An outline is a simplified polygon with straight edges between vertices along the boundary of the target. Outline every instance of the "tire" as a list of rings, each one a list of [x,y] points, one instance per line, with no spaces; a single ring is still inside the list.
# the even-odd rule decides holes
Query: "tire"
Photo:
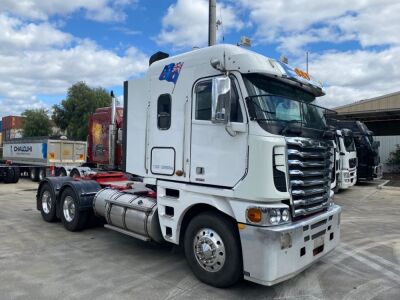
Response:
[[[57,221],[56,210],[56,199],[54,191],[48,183],[44,183],[42,187],[41,188],[39,196],[40,198],[40,211],[43,218],[46,222],[53,222]]]
[[[58,168],[56,172],[56,176],[60,176],[63,177],[67,176],[67,172],[66,172],[65,168],[61,167],[63,168]]]
[[[189,224],[185,232],[184,239],[184,246],[186,259],[192,271],[199,280],[214,287],[225,288],[233,285],[243,278],[243,266],[240,242],[240,238],[234,222],[226,216],[216,212],[210,211],[195,216]],[[204,245],[209,248],[204,252]],[[201,260],[206,259],[211,258],[206,262]],[[215,247],[213,251],[211,247]]]
[[[40,168],[38,171],[38,180],[41,181],[46,178],[46,168]]]
[[[77,178],[81,177],[79,171],[77,169],[73,169],[70,173],[70,177],[74,178],[79,177]]]
[[[34,182],[37,182],[38,180],[38,168],[31,168],[29,172],[30,179]]]
[[[4,173],[4,177],[3,180],[5,184],[16,183],[14,182],[15,174],[15,169],[13,167],[7,166]]]
[[[14,174],[12,183],[18,183],[19,180],[21,175],[20,168],[18,167],[13,167],[14,171]]]
[[[86,226],[88,218],[88,211],[80,211],[78,208],[78,198],[73,189],[68,187],[62,192],[61,197],[60,205],[61,215],[61,220],[63,224],[66,229],[73,232],[82,230]]]

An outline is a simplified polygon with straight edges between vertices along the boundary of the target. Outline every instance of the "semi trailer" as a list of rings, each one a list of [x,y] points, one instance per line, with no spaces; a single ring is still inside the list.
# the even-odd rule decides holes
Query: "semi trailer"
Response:
[[[122,172],[108,171],[87,174],[80,177],[48,177],[40,182],[36,195],[37,207],[46,222],[53,222],[60,218],[67,231],[82,230],[93,215],[104,220],[106,228],[146,241],[177,244],[183,246],[188,265],[199,280],[216,287],[228,287],[243,278],[264,285],[273,285],[296,275],[334,249],[340,243],[340,207],[334,203],[331,189],[332,143],[333,134],[327,126],[324,109],[313,104],[315,98],[324,95],[322,85],[307,73],[281,62],[234,45],[217,45],[170,57],[160,51],[151,57],[148,72],[141,78],[124,82],[124,119],[121,134]],[[130,181],[126,174],[135,174],[140,180]]]
[[[67,175],[65,170],[72,166],[80,165],[86,162],[87,153],[86,152],[86,142],[68,140],[66,139],[57,139],[45,137],[39,137],[35,138],[22,138],[4,141],[3,146],[3,163],[1,169],[8,170],[12,169],[15,171],[2,171],[10,173],[2,178],[15,178],[12,182],[17,182],[16,178],[22,173],[28,173],[32,181],[38,181],[42,180],[53,172],[53,175]],[[6,183],[7,179],[3,179]]]

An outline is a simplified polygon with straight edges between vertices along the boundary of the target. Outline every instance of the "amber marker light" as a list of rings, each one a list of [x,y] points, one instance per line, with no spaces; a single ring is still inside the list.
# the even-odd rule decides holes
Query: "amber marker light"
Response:
[[[255,223],[260,223],[262,219],[262,212],[260,208],[250,208],[248,209],[247,210],[247,218],[250,222]]]

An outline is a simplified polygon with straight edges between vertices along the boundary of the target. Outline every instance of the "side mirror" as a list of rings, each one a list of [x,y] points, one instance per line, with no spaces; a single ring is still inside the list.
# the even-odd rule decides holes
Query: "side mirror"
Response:
[[[230,78],[226,76],[227,77],[219,77],[213,78],[212,83],[212,122],[217,123],[228,123],[230,113],[231,101],[231,82]]]

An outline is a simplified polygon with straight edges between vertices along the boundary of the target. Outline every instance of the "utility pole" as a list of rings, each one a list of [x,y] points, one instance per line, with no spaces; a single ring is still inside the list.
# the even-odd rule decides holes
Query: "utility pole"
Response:
[[[211,46],[215,45],[216,43],[216,23],[217,25],[216,16],[216,0],[209,0],[209,30],[208,45]]]

